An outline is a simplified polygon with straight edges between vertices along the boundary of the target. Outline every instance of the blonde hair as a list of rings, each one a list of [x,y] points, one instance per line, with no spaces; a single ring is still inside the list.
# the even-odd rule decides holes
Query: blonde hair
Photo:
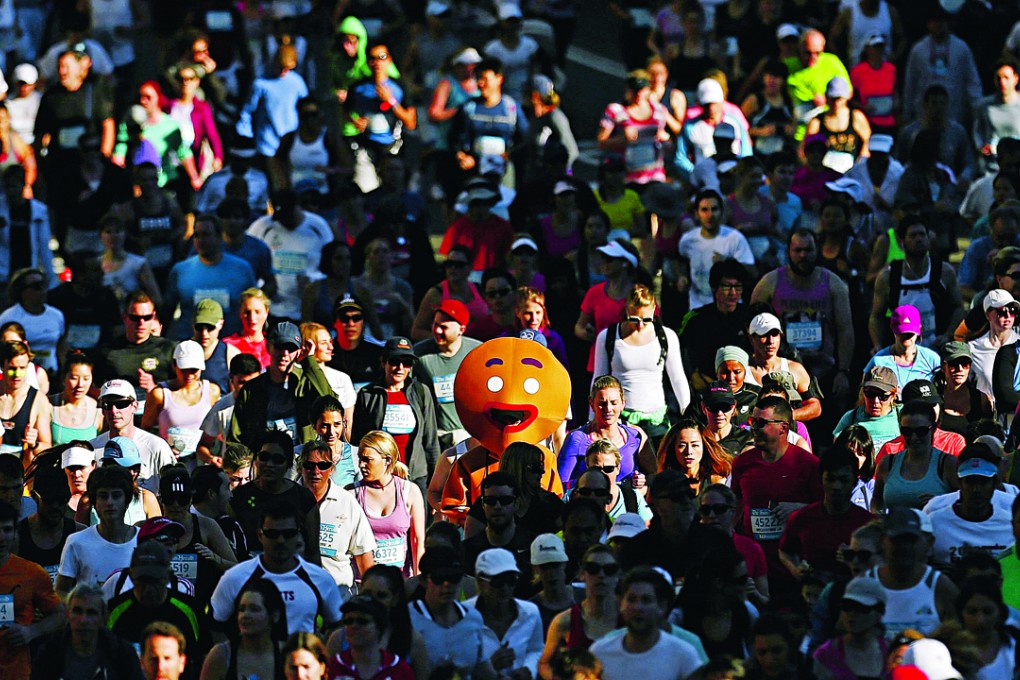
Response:
[[[610,439],[600,439],[595,441],[587,447],[585,454],[585,461],[587,466],[591,468],[591,462],[595,457],[606,454],[613,454],[617,465],[619,466],[621,462],[621,455],[617,446]]]
[[[310,340],[315,341],[315,334],[320,331],[329,332],[325,326],[316,322],[305,322],[300,325],[299,329],[303,340]]]
[[[243,305],[248,299],[256,299],[263,303],[267,311],[270,309],[271,303],[270,298],[264,293],[262,289],[256,287],[252,287],[242,292],[239,297],[239,307]]]
[[[298,57],[296,48],[292,43],[290,36],[286,36],[276,53],[273,60],[274,65],[279,69],[285,68],[289,70],[293,70],[297,68],[298,62]]]
[[[627,299],[626,307],[628,311],[648,306],[657,307],[656,301],[654,296],[648,287],[642,284],[635,284],[632,288]]]
[[[515,315],[523,312],[526,305],[530,303],[534,303],[540,305],[543,310],[543,321],[540,328],[544,329],[550,326],[550,322],[547,308],[545,302],[545,296],[543,292],[536,288],[529,286],[522,286],[517,288],[516,294]]]
[[[359,453],[368,448],[375,450],[387,461],[386,473],[407,480],[408,468],[400,460],[400,453],[394,438],[390,434],[380,430],[373,430],[363,436],[359,443]]]

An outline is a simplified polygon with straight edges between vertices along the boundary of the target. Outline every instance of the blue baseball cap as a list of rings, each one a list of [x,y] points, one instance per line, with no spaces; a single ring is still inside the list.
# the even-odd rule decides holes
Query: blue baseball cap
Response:
[[[104,447],[103,460],[114,460],[122,467],[129,468],[137,465],[141,465],[142,461],[136,444],[131,440],[126,437],[118,436],[110,439]]]
[[[998,467],[993,463],[982,458],[973,457],[959,463],[957,470],[958,477],[962,478],[972,476],[979,476],[989,478],[998,475]]]

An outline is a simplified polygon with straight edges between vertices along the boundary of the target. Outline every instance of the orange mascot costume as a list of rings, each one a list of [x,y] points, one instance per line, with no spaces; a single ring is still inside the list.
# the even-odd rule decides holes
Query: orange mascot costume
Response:
[[[497,470],[502,453],[512,442],[524,442],[537,445],[555,432],[566,416],[571,392],[568,372],[548,348],[532,340],[507,337],[487,341],[466,356],[458,370],[454,386],[454,398],[458,414],[464,427],[480,444],[468,451],[455,463],[443,490],[442,511],[449,521],[463,524],[467,511],[480,494],[481,481],[491,472]],[[564,491],[558,475],[556,455],[542,446],[545,456],[545,471],[542,482],[543,487],[559,495]]]

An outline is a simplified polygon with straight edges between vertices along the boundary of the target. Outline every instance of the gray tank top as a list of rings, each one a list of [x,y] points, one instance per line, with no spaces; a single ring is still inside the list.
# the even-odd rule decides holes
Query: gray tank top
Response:
[[[906,507],[920,509],[923,505],[920,497],[925,494],[936,495],[947,493],[952,490],[939,475],[939,469],[942,457],[948,455],[934,447],[927,472],[920,480],[908,480],[903,477],[901,468],[906,451],[892,455],[889,473],[885,483],[883,498],[884,504],[887,509],[895,507]]]

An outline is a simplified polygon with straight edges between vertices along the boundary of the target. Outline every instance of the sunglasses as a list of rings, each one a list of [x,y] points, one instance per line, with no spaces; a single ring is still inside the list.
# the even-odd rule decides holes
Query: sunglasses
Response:
[[[592,488],[585,487],[583,488],[577,488],[573,491],[573,495],[580,497],[607,497],[611,494],[609,490],[594,489]]]
[[[487,291],[483,294],[487,298],[494,299],[508,295],[513,292],[512,288],[506,287],[508,288],[501,288],[493,290]]]
[[[735,403],[733,404],[704,404],[705,408],[709,411],[717,414],[729,412],[731,410],[735,407]]]
[[[640,323],[649,324],[653,322],[653,317],[645,317],[631,316],[627,316],[626,319],[627,322],[635,325]]]
[[[490,583],[495,588],[511,588],[515,587],[519,579],[518,575],[513,573],[507,573],[491,577],[479,575],[475,578]]]
[[[995,311],[999,318],[1011,317],[1015,317],[1017,312],[1015,308],[1009,307],[1003,307],[995,309]]]
[[[855,561],[870,562],[875,554],[873,551],[867,550],[861,550],[843,549],[842,554],[844,562],[851,563]]]
[[[289,540],[295,538],[299,533],[299,529],[295,528],[291,528],[287,529],[262,529],[261,532],[264,537],[270,540],[275,540],[282,538]]]
[[[874,399],[882,401],[886,401],[892,396],[892,392],[885,392],[878,390],[864,390],[864,396],[869,399]]]
[[[23,285],[23,290],[35,290],[39,291],[45,289],[45,284],[41,281],[34,281]]]
[[[460,583],[462,576],[460,575],[449,573],[444,574],[438,573],[436,574],[432,574],[428,577],[435,585],[452,584]]]
[[[759,418],[753,418],[749,421],[752,429],[759,430],[764,429],[767,425],[772,424],[786,423],[786,420]]]
[[[481,500],[485,505],[494,506],[498,505],[503,506],[511,506],[516,500],[515,496],[483,496]]]
[[[414,366],[414,360],[407,358],[393,358],[387,360],[387,364],[392,368],[398,368],[402,366],[410,368]]]
[[[773,338],[777,337],[781,335],[781,331],[777,329],[773,329],[768,332],[758,337],[764,337]]]
[[[582,567],[585,573],[593,576],[603,574],[608,577],[616,576],[620,571],[620,565],[615,563],[605,564],[595,562],[585,562]]]
[[[367,55],[367,59],[370,61],[384,61],[389,59],[389,55],[385,51],[380,53],[372,54]]]
[[[265,451],[260,451],[257,456],[257,461],[264,463],[270,463],[279,465],[283,465],[287,463],[288,459],[286,455],[282,454],[273,453]]]
[[[732,506],[725,504],[706,504],[700,506],[699,510],[700,516],[707,517],[711,515],[721,516],[730,510]]]
[[[912,437],[922,437],[927,436],[929,432],[933,429],[933,426],[926,426],[914,427],[900,426],[900,432],[905,439],[909,439]]]
[[[302,464],[303,469],[307,471],[312,471],[317,469],[321,471],[326,471],[333,467],[333,463],[330,461],[320,461],[316,462],[310,461],[304,461]]]
[[[611,476],[615,473],[617,469],[617,465],[604,465],[600,466],[592,466],[592,469],[598,469]]]
[[[947,362],[950,367],[954,369],[967,368],[971,367],[972,361],[968,359],[960,359],[948,362]]]
[[[122,410],[127,408],[134,404],[134,399],[105,400],[101,401],[101,408],[105,410],[113,409]]]
[[[528,472],[535,473],[545,473],[545,466],[543,462],[535,462],[529,464],[526,468]]]
[[[840,609],[843,611],[853,613],[868,613],[876,610],[876,607],[867,605],[851,600],[843,599],[840,604]]]
[[[193,327],[196,332],[213,332],[215,329],[215,325],[205,324],[194,324]]]
[[[155,312],[143,315],[137,314],[126,314],[125,316],[130,320],[135,323],[139,323],[145,321],[152,321],[155,317]]]
[[[469,263],[465,261],[452,260],[448,260],[443,263],[444,268],[451,269],[461,269],[469,267]]]
[[[361,322],[363,319],[363,314],[348,314],[343,316],[338,317],[338,319],[342,324],[357,323]]]

